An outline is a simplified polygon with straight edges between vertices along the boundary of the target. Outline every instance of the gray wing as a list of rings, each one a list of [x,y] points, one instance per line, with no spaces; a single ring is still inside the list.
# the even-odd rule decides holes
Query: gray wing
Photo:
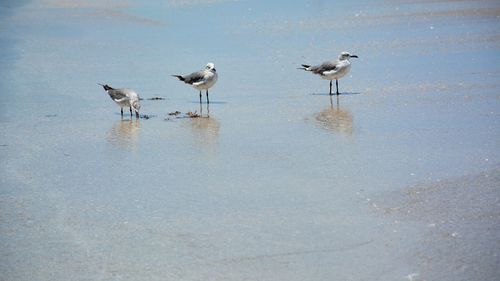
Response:
[[[108,93],[111,98],[112,99],[116,101],[116,100],[120,100],[124,98],[127,98],[126,93],[120,89],[112,89],[107,91],[109,92]]]
[[[203,80],[205,75],[204,71],[198,71],[182,77],[183,78],[185,83],[191,84],[199,82]]]
[[[321,76],[324,72],[329,71],[335,70],[338,64],[338,61],[336,60],[332,61],[330,61],[322,63],[321,65],[315,66],[310,67],[309,70],[316,74],[321,74]]]

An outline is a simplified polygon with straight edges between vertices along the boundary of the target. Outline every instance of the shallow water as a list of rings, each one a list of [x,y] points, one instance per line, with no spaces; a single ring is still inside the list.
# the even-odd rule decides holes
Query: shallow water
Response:
[[[413,208],[402,195],[416,185],[432,186],[441,181],[464,181],[485,189],[472,201],[489,202],[481,211],[494,218],[477,222],[482,227],[498,220],[498,181],[500,125],[499,110],[500,6],[497,1],[372,1],[331,3],[319,1],[296,1],[270,4],[265,1],[169,1],[158,3],[42,0],[0,3],[0,91],[2,99],[0,106],[0,215],[1,231],[0,280],[431,280],[436,277],[446,280],[488,280],[499,274],[497,267],[500,236],[495,227],[476,236],[481,227],[464,227],[461,221],[443,219],[449,193],[441,191],[443,207],[432,200],[418,219],[405,219],[405,214],[380,212],[396,204],[404,210]],[[327,96],[328,82],[296,69],[301,63],[319,63],[346,50],[358,55],[348,76],[339,81],[341,96]],[[210,92],[211,104],[198,104],[198,92],[168,75],[188,73],[201,68],[211,60],[216,66],[220,80]],[[143,97],[141,114],[152,118],[120,118],[119,110],[96,83],[133,88]],[[460,233],[447,240],[432,239],[427,225],[441,219],[447,234]],[[174,111],[203,113],[204,118],[178,118],[167,114]],[[478,237],[476,251],[469,254],[470,237]],[[491,174],[494,182],[478,180],[484,173]],[[437,250],[429,250],[429,238],[438,243]],[[430,266],[429,260],[439,260],[440,267]],[[459,203],[465,213],[471,204]],[[449,258],[458,252],[464,259]],[[458,189],[469,197],[470,189]]]

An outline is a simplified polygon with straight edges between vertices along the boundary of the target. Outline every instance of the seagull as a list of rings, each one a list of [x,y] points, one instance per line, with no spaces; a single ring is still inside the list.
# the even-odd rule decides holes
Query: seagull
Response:
[[[208,63],[204,69],[184,76],[180,75],[171,75],[174,77],[178,78],[179,80],[191,85],[199,91],[200,105],[202,102],[202,90],[206,90],[207,105],[209,103],[208,90],[210,88],[216,83],[218,76],[215,67],[214,63]]]
[[[139,118],[139,111],[140,107],[138,94],[134,91],[130,89],[123,88],[117,89],[113,88],[106,84],[105,85],[98,83],[99,86],[100,84],[109,95],[112,100],[116,102],[119,107],[120,105],[121,111],[121,115],[123,118],[123,107],[129,107],[131,116],[132,116],[132,109],[134,109],[137,118]]]
[[[350,71],[351,65],[350,58],[359,58],[355,55],[352,55],[348,52],[342,52],[339,56],[337,60],[328,61],[316,66],[312,66],[304,64],[302,64],[302,67],[297,69],[301,69],[312,72],[319,75],[323,79],[330,80],[330,89],[329,94],[332,95],[332,80],[336,80],[336,94],[339,95],[338,86],[338,79],[342,78]]]

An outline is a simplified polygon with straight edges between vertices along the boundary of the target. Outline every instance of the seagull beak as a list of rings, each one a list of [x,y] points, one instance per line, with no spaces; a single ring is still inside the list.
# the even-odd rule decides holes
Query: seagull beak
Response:
[[[356,55],[350,55],[350,58],[358,58],[358,56]]]

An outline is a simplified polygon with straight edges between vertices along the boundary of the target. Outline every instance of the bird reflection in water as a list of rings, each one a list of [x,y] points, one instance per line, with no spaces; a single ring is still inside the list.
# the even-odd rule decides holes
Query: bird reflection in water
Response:
[[[184,120],[184,124],[187,126],[190,126],[194,144],[197,146],[207,147],[214,151],[215,151],[217,144],[219,133],[220,127],[220,123],[214,117],[210,117],[207,115],[203,115],[196,118],[189,118]]]
[[[200,116],[203,117],[209,118],[210,116],[210,105],[208,102],[206,105],[207,113],[206,111],[206,116],[203,116],[203,106],[201,102],[199,105],[199,108]]]
[[[334,105],[334,97],[330,96],[330,107],[316,114],[315,119],[316,123],[322,128],[335,133],[339,133],[351,137],[353,132],[353,118],[350,112],[346,110],[340,108],[339,103],[339,96],[336,97],[336,105]]]
[[[140,128],[140,119],[134,119],[136,120],[128,119],[124,119],[119,121],[114,124],[110,130],[108,137],[108,142],[115,146],[127,149],[133,149],[136,147],[138,139]]]

